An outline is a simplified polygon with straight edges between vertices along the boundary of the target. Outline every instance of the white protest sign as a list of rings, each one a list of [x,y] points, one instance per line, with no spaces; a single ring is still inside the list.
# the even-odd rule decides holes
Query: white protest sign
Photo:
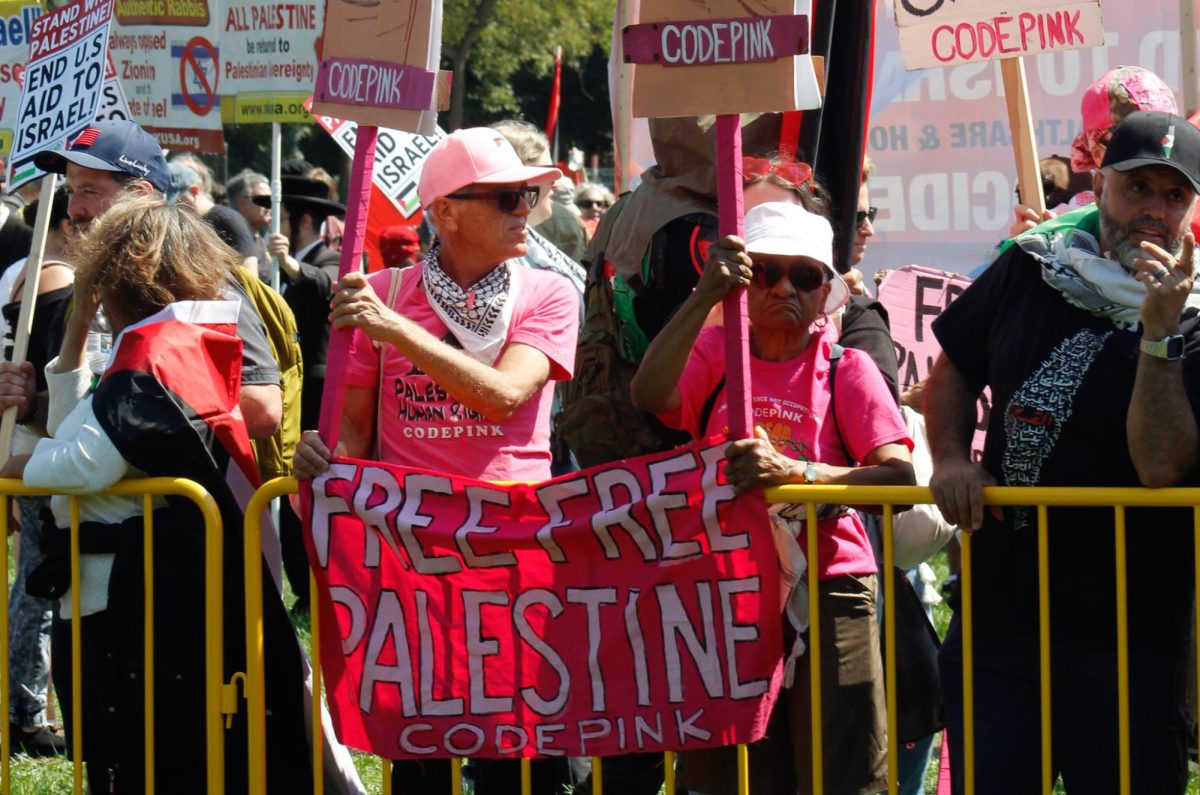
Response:
[[[325,0],[264,4],[257,0],[227,0],[223,5],[220,33],[222,116],[227,123],[311,122],[312,118],[304,108],[304,103],[313,91],[317,66],[317,44],[325,14]]]
[[[16,108],[20,99],[33,22],[43,13],[41,7],[31,0],[5,0],[0,3],[0,156],[6,156],[12,144]]]
[[[433,135],[427,136],[378,127],[374,161],[373,181],[396,205],[407,219],[420,211],[420,201],[416,190],[424,161],[435,144],[447,136],[440,127],[436,127]],[[322,115],[314,114],[315,119],[349,156],[353,156],[357,134],[357,122]]]
[[[224,143],[219,100],[221,58],[217,44],[220,27],[217,2],[208,0],[116,0],[115,16],[110,43],[119,78],[123,83],[132,120],[154,135],[164,148],[189,151],[223,151]]]
[[[1104,32],[1099,0],[1016,0],[895,0],[894,7],[904,61],[910,69],[933,67],[1100,46],[1104,45]]]
[[[122,85],[117,75],[116,68],[110,52],[107,58],[107,67],[99,104],[94,121],[123,120],[130,120],[130,113]]]
[[[29,58],[18,112],[9,169],[9,186],[13,189],[36,178],[43,173],[32,164],[33,153],[48,149],[63,149],[92,122],[98,106],[106,63],[106,45],[114,0],[75,0],[56,11],[39,17],[32,25]]]

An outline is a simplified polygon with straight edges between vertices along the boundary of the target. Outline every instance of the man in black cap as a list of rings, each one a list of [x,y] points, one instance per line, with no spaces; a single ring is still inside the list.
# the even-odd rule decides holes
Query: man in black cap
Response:
[[[1194,287],[1194,240],[1188,230],[1200,191],[1200,132],[1180,116],[1136,111],[1116,129],[1093,185],[1097,204],[1061,215],[1004,244],[995,262],[932,326],[943,350],[926,389],[925,414],[935,468],[931,488],[945,517],[972,534],[975,792],[982,794],[1042,791],[1040,708],[1037,514],[1031,508],[984,508],[980,487],[993,484],[1017,486],[1196,486],[1200,404],[1200,291]],[[1048,521],[1052,756],[1050,778],[1061,774],[1068,792],[1117,793],[1119,785],[1118,721],[1117,548],[1114,513],[1110,508],[1053,508]],[[1125,512],[1132,786],[1134,792],[1183,793],[1187,783],[1186,656],[1194,583],[1191,511],[1132,509]],[[941,666],[956,792],[963,792],[962,633],[956,616],[942,649]],[[969,459],[978,396],[984,386],[991,387],[992,406],[982,463]]]
[[[285,173],[281,178],[279,233],[269,236],[267,244],[268,253],[279,261],[281,290],[296,319],[304,368],[304,378],[301,395],[301,428],[318,427],[329,337],[328,314],[339,270],[339,253],[329,248],[322,239],[321,227],[328,216],[345,214],[345,205],[329,199],[329,188],[323,181]],[[281,538],[284,567],[297,598],[296,609],[305,611],[309,603],[307,558],[301,537],[299,521],[288,507],[281,514]],[[270,207],[271,195],[253,197],[256,204]]]

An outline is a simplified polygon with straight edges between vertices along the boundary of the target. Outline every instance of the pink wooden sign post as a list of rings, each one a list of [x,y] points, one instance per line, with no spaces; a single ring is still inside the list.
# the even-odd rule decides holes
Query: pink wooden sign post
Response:
[[[323,51],[316,78],[312,112],[358,121],[338,279],[361,267],[378,127],[431,134],[435,123],[439,85],[437,68],[441,37],[441,0],[399,0],[365,11],[347,3],[330,3],[326,10]],[[351,340],[350,331],[331,331],[319,426],[321,438],[333,450],[339,437],[344,397],[344,376]]]
[[[638,23],[623,28],[621,41],[626,68],[633,71],[633,115],[663,117],[717,114],[715,163],[717,167],[719,228],[721,236],[743,234],[741,113],[788,111],[820,107],[820,94],[808,49],[810,36],[809,0],[762,0],[754,5],[754,13],[747,15],[750,6],[737,0],[714,0],[702,4],[693,0],[642,0]],[[749,396],[749,328],[744,290],[735,290],[724,299],[730,434],[738,439],[752,436]]]

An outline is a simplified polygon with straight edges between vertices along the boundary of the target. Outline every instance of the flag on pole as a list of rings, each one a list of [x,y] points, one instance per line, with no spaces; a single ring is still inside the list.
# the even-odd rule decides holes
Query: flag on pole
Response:
[[[554,72],[545,131],[547,137],[554,145],[553,159],[557,162],[557,141],[556,136],[559,110],[560,106],[561,82],[561,61],[562,49],[560,45],[555,51]]]

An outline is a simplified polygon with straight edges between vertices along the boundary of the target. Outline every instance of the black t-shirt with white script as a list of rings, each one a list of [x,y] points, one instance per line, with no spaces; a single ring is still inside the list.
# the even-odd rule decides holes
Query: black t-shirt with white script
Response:
[[[932,327],[946,355],[968,382],[992,388],[992,404],[982,465],[1003,485],[1128,487],[1140,485],[1128,451],[1126,421],[1139,355],[1140,329],[1122,330],[1110,320],[1074,307],[1042,280],[1040,263],[1014,245],[936,320]],[[1110,508],[1053,508],[1049,510],[1051,637],[1055,641],[1112,649],[1116,639],[1114,509]],[[1133,648],[1176,652],[1187,639],[1193,591],[1192,512],[1188,509],[1128,509],[1127,514],[1130,637]],[[1035,508],[1005,508],[1003,523],[985,514],[985,525],[973,536],[973,589],[977,632],[1037,637],[1037,516]],[[1194,310],[1187,310],[1180,329],[1185,338],[1184,382],[1194,415],[1200,414],[1200,320]],[[1200,483],[1193,473],[1180,486]]]

